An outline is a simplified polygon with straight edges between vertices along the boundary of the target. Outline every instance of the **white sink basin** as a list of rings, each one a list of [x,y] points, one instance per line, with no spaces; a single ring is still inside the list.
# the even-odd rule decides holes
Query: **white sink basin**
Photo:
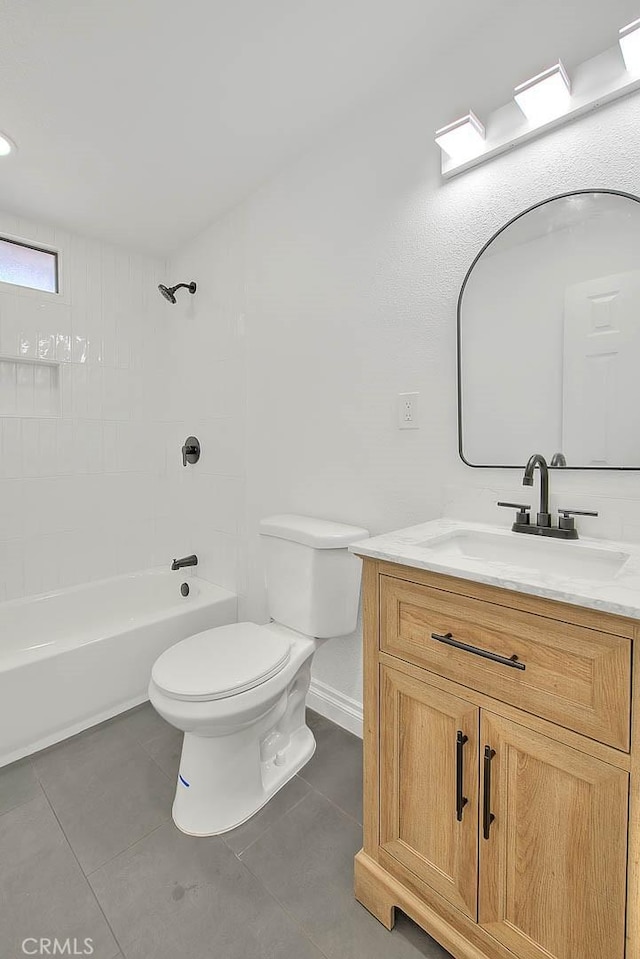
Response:
[[[415,545],[429,552],[434,561],[476,561],[509,565],[566,578],[575,578],[601,582],[612,581],[621,570],[629,558],[629,554],[620,551],[600,548],[574,541],[565,541],[539,537],[531,534],[505,533],[494,533],[476,530],[460,529]]]

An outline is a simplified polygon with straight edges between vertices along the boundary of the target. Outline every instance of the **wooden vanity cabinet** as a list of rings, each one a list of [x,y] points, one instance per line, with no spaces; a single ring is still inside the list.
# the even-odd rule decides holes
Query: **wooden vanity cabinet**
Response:
[[[390,929],[398,906],[459,959],[640,959],[637,912],[640,907],[637,713],[633,710],[632,669],[637,627],[636,621],[365,558],[364,578],[365,660],[365,770],[364,847],[356,858],[355,897]]]
[[[387,667],[381,667],[380,710],[380,847],[411,873],[420,877],[453,905],[475,919],[477,915],[478,811],[479,786],[477,772],[479,732],[479,710],[474,704],[456,695],[436,689]]]

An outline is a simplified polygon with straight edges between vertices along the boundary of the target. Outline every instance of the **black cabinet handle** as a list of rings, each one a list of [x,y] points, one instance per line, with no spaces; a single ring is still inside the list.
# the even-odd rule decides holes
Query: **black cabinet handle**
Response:
[[[468,803],[468,799],[463,796],[463,747],[468,741],[468,737],[460,730],[458,729],[456,743],[456,811],[457,821],[462,821],[463,817],[463,808]]]
[[[437,641],[453,647],[510,667],[523,671],[526,669],[526,665],[520,662],[515,654],[510,658],[463,643],[454,639],[451,633],[443,634],[432,633],[431,638]]]
[[[484,759],[484,784],[483,807],[483,836],[485,840],[489,840],[491,823],[495,820],[495,816],[491,811],[491,764],[492,760],[495,755],[495,751],[489,746],[485,744]]]

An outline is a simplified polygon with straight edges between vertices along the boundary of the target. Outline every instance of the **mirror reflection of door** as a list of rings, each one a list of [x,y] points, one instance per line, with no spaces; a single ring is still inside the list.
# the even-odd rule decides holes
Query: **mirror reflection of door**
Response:
[[[638,460],[640,431],[640,270],[594,280],[568,287],[566,292],[564,326],[562,447],[568,462],[597,467],[615,467],[620,464],[632,464]]]

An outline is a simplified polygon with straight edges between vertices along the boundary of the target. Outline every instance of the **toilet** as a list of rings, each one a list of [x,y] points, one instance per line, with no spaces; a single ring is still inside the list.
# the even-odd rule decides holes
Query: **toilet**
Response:
[[[251,817],[308,762],[315,750],[315,739],[304,718],[313,655],[324,640],[353,633],[357,622],[361,571],[359,560],[348,552],[349,545],[370,536],[366,529],[297,515],[277,515],[259,523],[264,554],[270,623],[263,625],[247,622],[205,630],[180,642],[163,653],[153,665],[148,697],[159,714],[169,723],[185,733],[172,815],[177,828],[192,836],[208,836],[228,832]]]

